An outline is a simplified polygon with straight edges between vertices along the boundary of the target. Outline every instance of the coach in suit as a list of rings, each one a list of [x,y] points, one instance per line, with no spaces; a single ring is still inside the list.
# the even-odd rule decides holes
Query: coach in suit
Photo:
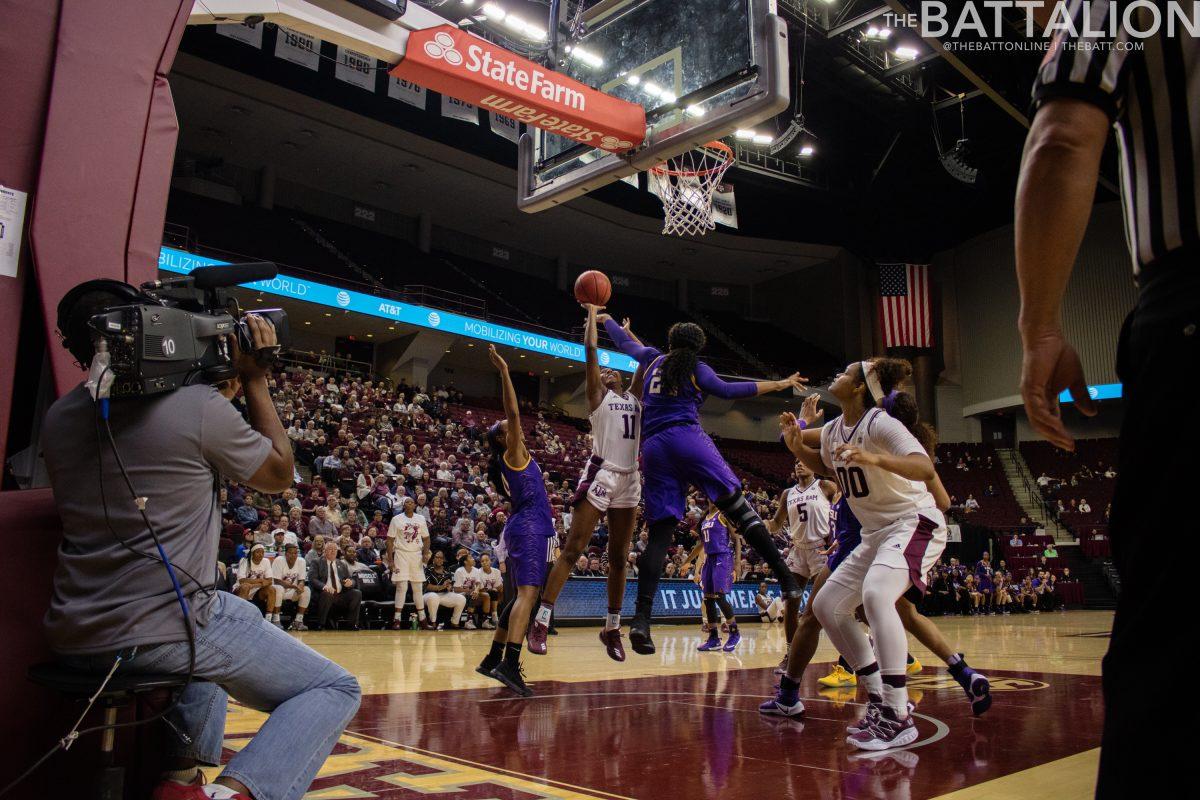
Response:
[[[322,557],[310,566],[308,574],[308,582],[313,595],[316,599],[317,629],[324,629],[331,610],[336,608],[344,612],[344,616],[353,623],[353,629],[358,630],[357,622],[362,593],[357,589],[350,566],[344,559],[340,558],[336,542],[330,541],[325,544]]]

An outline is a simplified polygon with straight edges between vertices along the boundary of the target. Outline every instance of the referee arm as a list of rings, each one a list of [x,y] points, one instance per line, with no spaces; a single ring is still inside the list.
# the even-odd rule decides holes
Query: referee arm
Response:
[[[1021,392],[1030,424],[1049,441],[1066,450],[1074,450],[1074,441],[1063,424],[1057,397],[1062,388],[1070,388],[1076,407],[1089,417],[1096,413],[1077,352],[1063,337],[1060,312],[1061,303],[1092,208],[1102,154],[1111,124],[1108,115],[1097,104],[1062,96],[1043,103],[1034,118],[1024,149],[1016,196],[1015,213],[1016,267],[1021,299],[1019,326],[1023,351]]]

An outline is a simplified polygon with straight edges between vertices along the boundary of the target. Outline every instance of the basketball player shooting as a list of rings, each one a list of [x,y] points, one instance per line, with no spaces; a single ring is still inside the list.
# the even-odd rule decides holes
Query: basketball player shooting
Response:
[[[630,644],[636,653],[647,655],[656,652],[650,633],[652,605],[673,533],[684,514],[688,485],[695,485],[712,501],[740,536],[764,559],[781,585],[784,596],[799,598],[801,590],[773,541],[764,522],[742,494],[741,483],[699,424],[699,409],[709,394],[724,399],[735,400],[788,389],[803,391],[803,378],[797,373],[783,380],[726,382],[698,357],[707,340],[702,329],[694,323],[678,322],[668,330],[668,353],[641,344],[607,314],[597,317],[620,350],[644,366],[642,456],[645,475],[645,515],[649,525],[649,543],[639,560],[638,591],[634,617],[630,629]]]
[[[589,405],[593,450],[580,478],[572,503],[572,522],[565,542],[543,590],[541,603],[527,638],[529,652],[544,655],[554,604],[573,567],[602,517],[607,514],[609,527],[608,548],[610,571],[607,577],[608,612],[600,638],[610,658],[619,662],[626,660],[620,629],[620,615],[625,589],[627,560],[636,518],[636,510],[641,498],[641,479],[638,468],[641,404],[637,394],[626,389],[619,371],[599,368],[597,356],[597,305],[584,303],[587,313],[585,332],[586,389]],[[633,386],[640,386],[638,368],[633,381]]]

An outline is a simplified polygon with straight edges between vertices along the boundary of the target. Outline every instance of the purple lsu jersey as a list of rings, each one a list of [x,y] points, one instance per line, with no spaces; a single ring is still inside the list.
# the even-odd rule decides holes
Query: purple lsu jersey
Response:
[[[508,463],[506,458],[501,457],[501,473],[505,488],[510,498],[512,512],[504,528],[505,540],[511,548],[515,536],[530,536],[553,537],[555,533],[550,505],[545,488],[543,474],[536,460],[530,456],[528,462],[520,469],[514,469]]]
[[[855,550],[861,542],[861,534],[862,526],[855,516],[844,496],[833,505],[835,517],[834,531],[838,547],[835,553],[829,557],[828,566],[831,572]]]
[[[642,434],[643,440],[672,425],[683,424],[699,424],[699,409],[706,398],[694,380],[675,394],[670,394],[660,391],[662,379],[661,369],[665,356],[658,354],[644,374],[643,411]]]
[[[701,523],[700,531],[706,555],[729,553],[731,548],[729,528],[722,514],[715,512],[710,512]]]

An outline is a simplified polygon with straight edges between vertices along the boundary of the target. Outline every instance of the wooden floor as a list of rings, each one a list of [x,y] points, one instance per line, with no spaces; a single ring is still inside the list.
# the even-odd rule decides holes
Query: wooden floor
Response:
[[[697,653],[701,639],[697,626],[655,626],[658,654],[617,664],[606,657],[593,628],[563,628],[544,657],[525,656],[526,673],[538,695],[520,701],[472,670],[489,648],[490,632],[360,632],[299,634],[305,642],[357,674],[365,694],[362,707],[308,795],[313,798],[646,798],[669,794],[689,798],[912,798],[1081,800],[1092,796],[1102,711],[1099,676],[1112,616],[1109,612],[1074,611],[1024,616],[938,619],[942,632],[993,684],[996,704],[983,718],[973,718],[960,690],[932,655],[913,642],[913,654],[926,665],[910,682],[922,738],[907,750],[882,757],[862,758],[843,742],[845,724],[861,715],[860,698],[853,690],[826,690],[814,683],[837,655],[824,637],[800,692],[808,710],[803,722],[764,719],[755,710],[777,681],[771,671],[784,650],[783,626],[746,624],[736,653]],[[260,713],[233,706],[226,732],[230,752],[243,745],[263,721]]]

